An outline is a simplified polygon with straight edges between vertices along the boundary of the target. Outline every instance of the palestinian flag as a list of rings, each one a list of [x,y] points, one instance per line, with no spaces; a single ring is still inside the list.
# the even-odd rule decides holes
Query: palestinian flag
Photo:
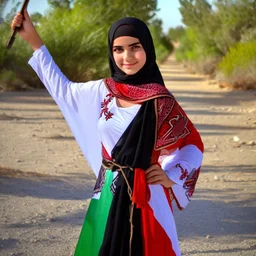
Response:
[[[145,189],[146,184],[142,181],[144,177],[144,171],[139,169],[136,170],[138,174],[135,179],[136,181],[133,187],[133,195],[138,195],[138,197],[132,199],[137,201],[135,207],[139,214],[139,220],[134,219],[133,224],[137,223],[133,236],[132,255],[129,251],[129,239],[126,239],[126,245],[119,246],[120,242],[116,245],[109,251],[100,251],[104,240],[104,236],[109,236],[106,229],[109,214],[115,191],[119,173],[106,170],[102,168],[94,190],[99,189],[100,184],[105,183],[102,187],[101,191],[97,192],[91,200],[76,249],[75,256],[82,256],[86,255],[90,256],[107,255],[116,256],[120,255],[153,256],[158,255],[165,256],[180,255],[178,241],[175,224],[171,208],[170,197],[167,190],[160,185],[155,185],[149,186],[149,192],[151,196],[147,204],[142,197],[146,196]],[[121,232],[115,236],[114,231],[111,237],[118,242],[118,238],[124,236],[125,232]],[[124,228],[128,229],[128,234],[131,235],[129,224]],[[126,214],[129,214],[129,209],[126,209]],[[123,222],[125,222],[125,216],[123,216]],[[137,182],[141,186],[136,186]],[[110,243],[115,244],[115,240]]]

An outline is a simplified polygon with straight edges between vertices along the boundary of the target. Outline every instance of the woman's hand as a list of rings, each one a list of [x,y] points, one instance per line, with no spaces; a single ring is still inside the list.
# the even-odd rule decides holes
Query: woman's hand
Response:
[[[24,17],[21,13],[17,13],[12,22],[12,23],[11,27],[14,31],[15,27],[19,27],[19,28],[18,32],[21,37],[30,44],[34,51],[41,47],[43,45],[43,41],[42,40],[38,34],[33,24],[27,11],[26,9],[24,12]]]
[[[175,183],[171,180],[169,178],[165,172],[159,165],[155,164],[154,164],[147,169],[145,173],[146,173],[146,179],[148,183],[152,185],[156,184],[160,184],[164,186],[165,188],[169,188],[173,186]]]

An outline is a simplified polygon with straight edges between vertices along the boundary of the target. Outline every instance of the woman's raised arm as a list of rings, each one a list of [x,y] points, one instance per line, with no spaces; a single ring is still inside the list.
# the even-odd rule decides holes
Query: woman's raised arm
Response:
[[[11,26],[14,31],[15,27],[20,27],[19,31],[18,29],[18,34],[26,41],[29,43],[34,51],[40,48],[43,44],[43,42],[41,38],[38,34],[33,24],[27,11],[26,9],[23,16],[21,13],[17,13],[12,22],[12,24]]]

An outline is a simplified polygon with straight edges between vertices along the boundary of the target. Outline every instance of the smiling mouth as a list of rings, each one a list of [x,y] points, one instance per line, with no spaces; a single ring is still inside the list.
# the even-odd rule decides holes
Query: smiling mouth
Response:
[[[137,63],[129,64],[123,64],[123,67],[132,67],[138,63],[136,62]]]

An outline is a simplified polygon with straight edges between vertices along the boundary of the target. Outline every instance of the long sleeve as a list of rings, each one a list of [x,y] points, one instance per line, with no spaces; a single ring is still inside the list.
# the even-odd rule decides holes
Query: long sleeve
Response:
[[[84,83],[75,83],[68,80],[66,76],[62,73],[45,46],[42,46],[41,48],[35,51],[32,57],[29,61],[29,63],[45,86],[48,91],[59,107],[72,132],[94,173],[97,177],[100,168],[101,160],[101,145],[97,130],[97,126],[100,113],[101,102],[107,92],[105,85],[103,80],[91,81]]]
[[[185,181],[187,176],[194,170],[196,170],[201,166],[203,158],[203,153],[194,145],[190,144],[185,146],[179,150],[178,149],[175,153],[165,157],[162,163],[162,167],[165,171],[170,179],[177,184],[182,186],[183,185]]]
[[[47,49],[45,45],[43,45],[38,49],[34,52],[32,57],[29,61],[29,63],[37,74],[40,79],[52,97],[56,100],[60,99],[64,99],[66,98],[68,94],[70,94],[72,82],[68,80],[66,76],[61,72],[59,68],[55,63],[52,57]]]
[[[173,112],[173,120],[184,120],[183,124],[183,128],[179,127],[179,132],[182,136],[169,148],[170,154],[165,156],[162,161],[161,166],[168,176],[175,184],[172,188],[173,195],[175,198],[178,206],[181,209],[185,208],[193,194],[203,159],[203,155],[204,147],[199,133],[196,129],[193,124],[179,104],[175,101]],[[176,128],[174,123],[173,128],[174,130]]]

